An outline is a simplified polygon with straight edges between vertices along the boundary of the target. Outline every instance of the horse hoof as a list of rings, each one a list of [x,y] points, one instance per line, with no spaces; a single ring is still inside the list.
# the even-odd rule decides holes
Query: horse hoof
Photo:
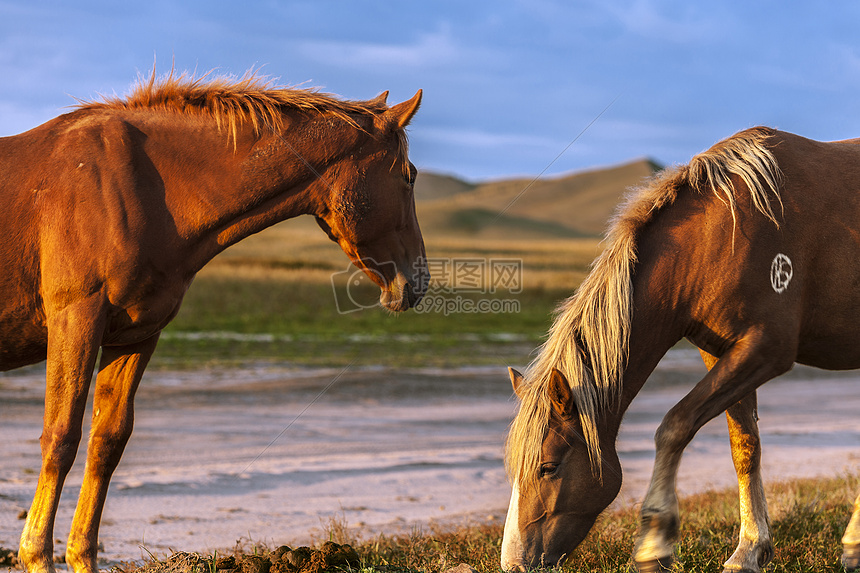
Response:
[[[639,573],[668,573],[672,571],[673,557],[669,556],[659,559],[642,562],[634,561],[634,568]]]
[[[843,544],[843,552],[841,560],[842,564],[846,571],[851,572],[860,570],[860,544]]]

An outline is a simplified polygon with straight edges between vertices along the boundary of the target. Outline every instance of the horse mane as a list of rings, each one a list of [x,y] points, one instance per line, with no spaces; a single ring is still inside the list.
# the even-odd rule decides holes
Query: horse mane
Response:
[[[183,73],[177,75],[173,71],[159,79],[154,70],[148,79],[141,77],[127,97],[104,97],[99,101],[82,101],[76,108],[85,110],[106,109],[149,109],[191,114],[207,114],[214,119],[219,129],[225,129],[235,143],[239,126],[249,122],[258,136],[265,128],[277,131],[283,127],[283,110],[290,109],[299,111],[331,114],[357,128],[356,115],[379,115],[388,108],[382,100],[357,101],[343,100],[315,89],[304,89],[274,86],[271,82],[252,71],[237,79],[225,76],[210,78],[208,74],[198,78]]]
[[[520,392],[521,404],[511,426],[506,445],[506,465],[510,478],[522,484],[534,483],[539,473],[541,448],[553,411],[547,390],[552,369],[557,367],[568,380],[577,408],[594,475],[602,478],[602,460],[597,425],[598,415],[611,407],[620,396],[627,357],[633,299],[632,272],[637,259],[636,236],[662,209],[672,204],[684,186],[698,193],[713,193],[726,204],[734,219],[739,186],[733,184],[732,177],[738,177],[748,192],[755,208],[778,227],[769,196],[773,195],[780,205],[781,172],[767,142],[774,131],[760,127],[740,132],[692,158],[688,165],[663,170],[642,187],[633,190],[614,216],[605,239],[606,247],[593,263],[591,271],[575,293],[558,306],[547,338],[526,370]]]

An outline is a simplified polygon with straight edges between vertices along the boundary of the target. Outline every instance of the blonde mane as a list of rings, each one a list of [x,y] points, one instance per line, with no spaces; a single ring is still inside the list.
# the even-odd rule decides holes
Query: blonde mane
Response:
[[[577,291],[557,308],[554,321],[547,338],[526,371],[520,393],[521,405],[511,427],[506,446],[506,464],[510,478],[522,484],[534,483],[539,473],[541,447],[552,413],[551,401],[546,390],[553,367],[559,369],[568,380],[575,400],[593,472],[599,478],[602,474],[602,460],[597,425],[599,415],[614,404],[620,394],[627,357],[633,295],[631,272],[637,260],[636,236],[639,232],[660,210],[674,202],[679,191],[686,186],[699,193],[712,192],[725,203],[734,217],[738,190],[733,184],[732,177],[738,177],[748,191],[756,209],[778,226],[778,222],[771,206],[770,194],[782,205],[779,193],[781,174],[773,155],[766,144],[773,131],[765,128],[754,128],[734,135],[693,158],[688,165],[664,170],[645,186],[634,191],[618,211],[611,224],[605,240],[606,248],[592,264],[592,269]]]
[[[207,114],[214,119],[219,129],[225,130],[235,143],[239,127],[248,122],[259,135],[265,129],[280,130],[283,126],[283,113],[285,109],[331,114],[358,128],[355,115],[379,115],[388,108],[382,100],[358,101],[342,100],[314,89],[300,89],[275,86],[252,71],[238,79],[223,77],[210,78],[206,76],[196,78],[183,74],[177,75],[173,72],[158,80],[154,71],[148,79],[141,78],[128,97],[104,97],[101,101],[81,102],[77,107],[81,109],[150,109],[192,114]]]

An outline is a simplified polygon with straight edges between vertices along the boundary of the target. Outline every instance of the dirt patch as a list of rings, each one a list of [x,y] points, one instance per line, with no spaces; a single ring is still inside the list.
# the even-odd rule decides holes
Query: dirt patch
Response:
[[[0,548],[0,567],[13,567],[17,566],[18,562],[17,556],[17,552],[13,550],[1,547]]]
[[[331,542],[326,542],[318,549],[306,547],[291,548],[287,546],[281,546],[267,554],[243,554],[221,557],[206,557],[195,553],[175,552],[168,559],[161,561],[152,561],[139,568],[126,568],[125,573],[208,573],[214,571],[218,573],[319,573],[329,570],[353,568],[360,566],[360,559],[356,551],[349,545],[341,545]]]

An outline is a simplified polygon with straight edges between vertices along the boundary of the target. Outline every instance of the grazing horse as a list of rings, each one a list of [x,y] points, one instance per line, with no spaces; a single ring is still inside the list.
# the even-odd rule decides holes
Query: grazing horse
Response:
[[[196,272],[225,248],[280,221],[303,214],[313,215],[321,227],[381,289],[381,304],[394,312],[415,307],[426,289],[425,252],[412,198],[416,169],[408,160],[405,129],[420,105],[421,94],[389,108],[386,93],[368,102],[343,101],[311,90],[277,89],[251,74],[235,81],[197,79],[172,75],[156,80],[154,73],[127,97],[87,103],[24,134],[0,139],[0,226],[5,230],[1,250],[0,369],[7,370],[47,359],[44,429],[41,439],[42,463],[35,495],[21,538],[19,558],[28,571],[53,571],[53,528],[60,493],[80,442],[85,404],[98,353],[101,348],[84,477],[67,544],[66,561],[74,572],[97,572],[98,529],[110,479],[133,428],[133,397],[162,329],[173,319]]]
[[[738,547],[725,564],[725,571],[758,572],[774,557],[760,467],[761,449],[757,425],[756,388],[799,363],[830,369],[860,368],[860,262],[860,140],[824,143],[761,127],[740,132],[694,157],[688,165],[669,169],[630,197],[611,224],[605,249],[576,293],[560,305],[547,339],[523,376],[512,370],[512,382],[521,402],[506,444],[506,459],[513,486],[502,548],[502,568],[511,571],[560,562],[575,549],[621,488],[621,468],[615,446],[622,417],[663,355],[683,337],[700,349],[709,371],[666,415],[656,433],[656,457],[652,478],[641,508],[641,521],[632,556],[638,571],[668,571],[680,525],[675,480],[683,450],[705,423],[722,412],[727,413],[732,455],[739,482],[741,528]],[[849,570],[860,566],[860,497],[843,539],[843,562]]]

